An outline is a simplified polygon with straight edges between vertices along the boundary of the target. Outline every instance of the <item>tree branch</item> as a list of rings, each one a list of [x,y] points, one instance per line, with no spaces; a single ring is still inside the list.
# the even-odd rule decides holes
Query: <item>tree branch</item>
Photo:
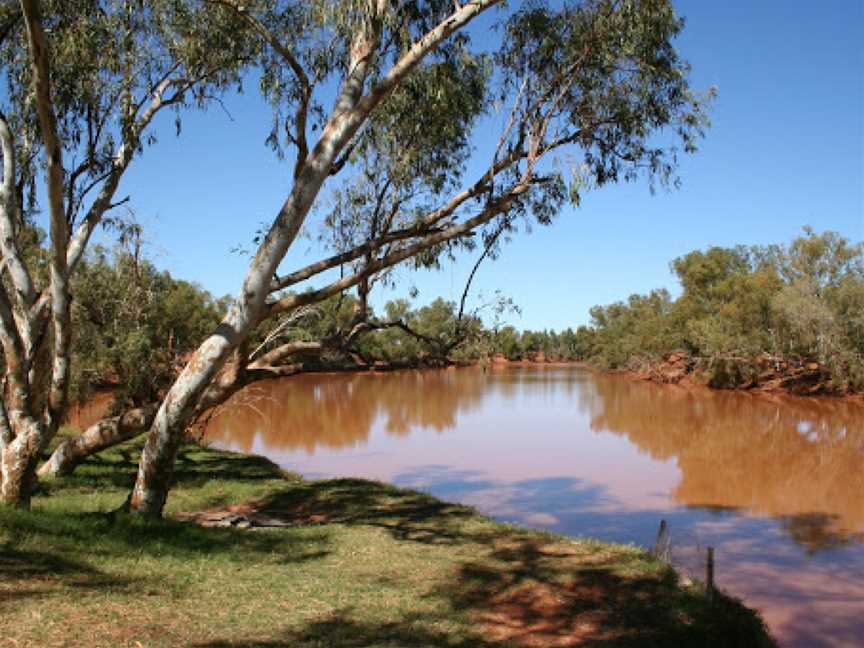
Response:
[[[60,418],[65,408],[68,393],[69,359],[71,334],[69,327],[70,305],[67,268],[67,251],[69,243],[69,227],[64,208],[64,169],[62,159],[62,146],[57,133],[57,121],[51,97],[51,84],[47,46],[42,25],[38,0],[21,0],[28,37],[37,113],[46,156],[47,172],[47,187],[51,226],[50,285],[52,317],[54,338],[53,368],[46,413],[47,431],[49,438],[59,425]]]
[[[306,134],[309,104],[312,96],[313,87],[301,64],[291,50],[285,46],[271,30],[258,19],[250,13],[246,7],[239,6],[231,0],[205,0],[210,3],[226,7],[247,22],[255,31],[259,33],[280,57],[288,64],[300,85],[300,97],[295,116],[295,131],[294,139],[297,146],[297,156],[294,171],[294,179],[298,178],[307,159],[309,151]]]
[[[416,255],[423,250],[467,234],[507,210],[516,198],[528,190],[531,180],[520,182],[504,195],[492,201],[478,214],[460,224],[455,224],[437,233],[428,236],[413,244],[402,249],[393,251],[365,266],[359,271],[332,283],[325,287],[317,290],[293,295],[288,295],[267,305],[267,314],[271,315],[290,310],[300,306],[318,302],[359,283],[362,279]]]
[[[468,278],[460,300],[460,305],[456,321],[457,331],[459,328],[463,318],[465,305],[470,288],[477,271],[482,263],[489,254],[497,240],[507,227],[506,221],[500,225],[492,236],[488,240],[482,253],[475,263],[470,273]]]
[[[372,240],[349,250],[308,265],[301,269],[279,278],[271,283],[270,292],[281,290],[306,280],[325,271],[361,258],[382,248],[389,244],[416,237],[436,233],[441,230],[434,229],[441,221],[447,218],[468,201],[481,195],[487,191],[490,174],[497,175],[509,168],[518,161],[527,157],[527,152],[511,152],[507,157],[494,163],[489,171],[483,173],[478,181],[455,196],[444,206],[431,212],[413,226],[383,234]],[[387,222],[393,222],[390,217]]]
[[[446,19],[414,43],[411,47],[372,89],[361,99],[356,108],[359,113],[367,115],[390,94],[424,57],[436,48],[444,40],[463,27],[477,16],[495,5],[500,4],[503,0],[475,0],[466,3],[459,7]]]
[[[5,116],[0,112],[0,144],[3,156],[3,175],[0,211],[0,249],[5,265],[22,307],[22,312],[26,312],[36,298],[36,291],[29,271],[22,259],[16,244],[16,229],[14,220],[18,209],[16,183],[16,172],[14,139]]]
[[[153,89],[150,102],[133,127],[124,133],[124,138],[113,159],[110,171],[103,177],[104,183],[85,217],[72,236],[67,253],[68,276],[72,275],[81,259],[91,236],[112,204],[112,200],[121,179],[133,157],[135,149],[143,131],[147,128],[156,114],[165,107],[164,94],[174,84],[185,81],[181,79],[174,79],[165,75]]]

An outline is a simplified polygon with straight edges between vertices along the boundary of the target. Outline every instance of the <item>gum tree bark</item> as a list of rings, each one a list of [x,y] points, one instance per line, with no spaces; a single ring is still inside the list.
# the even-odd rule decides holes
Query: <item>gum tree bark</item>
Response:
[[[58,446],[47,461],[38,470],[38,477],[62,476],[71,474],[80,463],[89,457],[111,447],[133,438],[145,432],[153,422],[158,407],[155,403],[130,410],[119,416],[104,419],[94,424],[81,434],[65,441]]]
[[[369,15],[351,43],[346,75],[330,116],[318,141],[306,159],[298,159],[298,168],[293,187],[249,266],[238,297],[226,317],[217,329],[197,350],[164,399],[149,433],[142,453],[136,482],[128,501],[129,511],[148,516],[161,516],[170,487],[177,452],[185,428],[193,416],[199,399],[233,350],[246,340],[251,331],[265,313],[265,302],[277,268],[296,236],[338,158],[372,112],[412,71],[421,61],[443,41],[500,0],[478,0],[466,3],[415,43],[371,89],[364,94],[373,58],[378,55],[381,25],[389,6],[385,0],[379,0],[373,5],[369,3]]]

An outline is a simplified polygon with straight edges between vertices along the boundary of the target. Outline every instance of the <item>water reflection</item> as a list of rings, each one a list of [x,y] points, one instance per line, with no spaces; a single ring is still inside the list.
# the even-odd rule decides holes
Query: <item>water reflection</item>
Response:
[[[859,542],[864,524],[864,419],[861,404],[844,401],[698,391],[599,377],[583,400],[590,411],[592,430],[619,433],[656,460],[674,459],[681,472],[681,481],[672,492],[672,497],[683,504],[711,509],[738,508],[779,518],[792,537],[812,551],[835,547],[855,537]]]
[[[481,402],[517,404],[522,410],[551,409],[558,417],[554,424],[565,431],[573,421],[554,407],[561,398],[574,399],[593,432],[621,435],[654,460],[674,463],[680,472],[680,480],[671,491],[671,497],[682,505],[711,512],[744,510],[777,518],[788,535],[811,552],[833,549],[853,541],[861,542],[864,525],[864,427],[861,404],[844,401],[687,390],[556,368],[496,369],[488,376],[477,370],[358,374],[308,375],[260,384],[236,396],[215,414],[208,428],[209,440],[249,453],[254,448],[265,453],[353,448],[365,444],[377,423],[389,436],[406,436],[419,427],[440,432],[456,427],[458,415],[479,409]],[[434,485],[439,493],[461,495],[482,490],[471,470],[445,475],[447,464],[420,468],[396,476],[403,483],[421,486]],[[103,416],[112,396],[107,391],[74,408],[70,420],[83,428]],[[582,501],[573,491],[554,494],[548,486],[543,491],[547,506],[561,500]],[[522,483],[522,499],[535,490]],[[502,486],[486,479],[484,487]],[[483,417],[487,422],[494,415],[487,411]]]
[[[864,428],[864,406],[830,399],[781,398],[660,386],[561,367],[513,367],[483,372],[475,369],[364,375],[305,375],[262,385],[238,395],[212,419],[206,435],[219,446],[265,454],[282,465],[310,476],[345,475],[382,479],[473,505],[499,518],[573,534],[650,545],[661,517],[670,521],[682,565],[701,575],[697,547],[717,546],[718,582],[762,610],[775,633],[789,646],[852,646],[864,635]]]
[[[250,452],[253,447],[261,446],[271,452],[302,449],[311,454],[318,448],[340,449],[354,447],[368,440],[373,424],[383,418],[387,434],[398,436],[406,436],[417,426],[442,432],[455,426],[457,413],[478,406],[483,394],[482,373],[447,371],[400,371],[396,381],[391,374],[329,374],[325,377],[307,373],[287,380],[260,383],[236,395],[214,414],[207,427],[207,437],[210,441],[227,443],[239,450]]]
[[[619,434],[653,460],[675,463],[681,478],[670,493],[673,500],[685,506],[716,512],[741,509],[779,519],[792,538],[812,551],[832,548],[854,539],[860,541],[864,522],[864,425],[861,404],[831,399],[809,399],[695,390],[649,384],[567,369],[499,369],[488,375],[477,370],[418,371],[389,374],[357,374],[305,375],[261,384],[237,395],[215,414],[208,428],[207,439],[243,451],[285,452],[347,449],[365,445],[377,425],[389,436],[407,436],[418,427],[442,432],[456,427],[459,416],[484,408],[483,423],[497,425],[502,402],[516,407],[534,415],[537,424],[549,422],[537,410],[558,416],[554,423],[566,433],[579,425],[572,412],[555,410],[561,400],[573,399],[593,432]],[[446,465],[415,467],[412,481],[463,493],[478,487],[469,470],[446,475]],[[560,432],[546,429],[543,435]],[[537,433],[523,428],[520,433]]]

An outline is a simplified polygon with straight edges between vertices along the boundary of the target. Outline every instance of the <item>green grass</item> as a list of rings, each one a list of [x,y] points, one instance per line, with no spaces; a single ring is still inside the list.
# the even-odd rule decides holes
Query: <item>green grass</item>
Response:
[[[92,459],[72,477],[43,484],[30,513],[0,508],[0,646],[196,646],[201,647],[290,646],[299,648],[553,646],[773,646],[758,616],[731,599],[722,598],[711,605],[696,589],[677,586],[675,574],[635,547],[575,540],[496,523],[465,507],[452,505],[422,494],[362,480],[305,481],[284,473],[265,459],[187,446],[182,451],[167,514],[254,502],[257,510],[297,524],[289,528],[263,529],[207,528],[170,519],[150,522],[111,512],[121,505],[134,478],[136,447],[127,446]]]

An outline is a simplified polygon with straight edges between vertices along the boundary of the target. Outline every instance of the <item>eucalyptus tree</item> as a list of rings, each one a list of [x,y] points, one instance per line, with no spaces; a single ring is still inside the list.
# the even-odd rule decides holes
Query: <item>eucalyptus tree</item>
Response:
[[[286,118],[287,143],[294,149],[293,185],[252,259],[236,300],[220,326],[200,347],[167,394],[150,429],[128,505],[133,512],[160,515],[169,490],[175,457],[184,429],[210,395],[243,383],[252,372],[278,370],[279,348],[249,362],[245,344],[252,330],[261,322],[346,291],[406,260],[430,263],[477,232],[514,227],[521,219],[549,223],[567,197],[577,202],[583,190],[647,175],[661,182],[673,181],[678,151],[692,152],[705,124],[705,99],[690,90],[687,69],[671,42],[683,26],[669,2],[658,0],[592,0],[555,10],[535,2],[511,14],[500,31],[501,43],[490,59],[495,67],[488,79],[495,104],[505,106],[506,120],[493,151],[474,179],[446,172],[434,197],[429,191],[412,192],[412,176],[449,163],[450,150],[430,140],[423,110],[400,111],[398,103],[413,85],[421,101],[438,91],[445,95],[460,57],[473,57],[463,27],[497,2],[480,0],[473,2],[309,2],[276,13],[272,6],[239,5],[223,0],[217,3],[245,19],[269,43],[271,60],[264,75],[265,88]],[[279,276],[279,265],[330,178],[343,172],[362,183],[358,207],[336,215],[331,223],[344,228],[349,211],[357,224],[332,256]],[[386,140],[387,132],[410,145],[411,137],[427,137],[435,148],[421,150],[422,165],[410,160],[395,170],[417,168],[393,184],[362,176],[369,156],[395,157],[399,150]],[[324,79],[340,88],[328,108],[314,97]],[[448,111],[461,139],[461,129],[483,124]],[[285,292],[315,277],[325,282],[306,292]],[[352,183],[346,180],[342,195],[350,199]],[[388,105],[400,118],[387,122]],[[342,268],[338,279],[322,273]],[[219,372],[233,353],[230,370]],[[309,132],[318,135],[313,146],[308,142]]]
[[[169,489],[175,458],[185,427],[194,416],[208,387],[232,353],[237,376],[246,368],[245,343],[254,327],[266,316],[291,309],[274,307],[267,298],[276,289],[273,278],[289,246],[293,243],[326,180],[343,168],[355,137],[376,109],[416,72],[424,60],[442,60],[459,55],[463,38],[450,38],[481,13],[498,3],[494,0],[476,0],[462,4],[441,0],[395,4],[382,0],[331,2],[323,0],[300,3],[249,3],[241,6],[228,0],[214,3],[248,22],[269,43],[271,60],[265,62],[263,84],[276,105],[288,112],[285,125],[294,154],[293,185],[252,258],[240,290],[224,321],[200,346],[168,392],[151,427],[141,457],[137,480],[128,502],[129,510],[148,515],[160,515]],[[338,88],[330,108],[325,109],[316,91],[335,84]],[[309,143],[310,130],[317,138],[313,145]]]
[[[168,0],[140,2],[128,0],[21,0],[20,4],[5,2],[0,9],[0,60],[6,85],[0,116],[3,174],[0,195],[0,269],[0,341],[3,347],[4,390],[0,402],[0,502],[28,507],[38,458],[50,442],[66,412],[70,377],[71,320],[70,311],[72,277],[96,228],[114,220],[113,210],[125,200],[116,196],[122,178],[132,162],[153,140],[151,125],[159,113],[174,109],[179,130],[180,108],[203,105],[222,88],[239,80],[238,69],[254,55],[234,34],[243,24],[234,17],[198,10],[192,4]],[[33,235],[41,199],[50,240],[44,248]]]
[[[360,313],[372,281],[381,281],[389,268],[406,259],[417,265],[435,265],[458,247],[473,248],[480,237],[485,247],[479,261],[497,245],[500,237],[516,234],[519,222],[549,224],[566,197],[578,203],[581,192],[620,180],[634,180],[642,172],[661,182],[673,182],[677,150],[667,139],[656,145],[658,132],[670,129],[684,151],[692,151],[705,123],[704,98],[693,95],[686,82],[686,64],[679,60],[670,42],[681,25],[666,2],[611,3],[591,2],[555,12],[539,5],[517,12],[506,22],[502,46],[485,61],[488,78],[485,86],[461,81],[460,103],[456,101],[450,83],[438,80],[433,90],[411,89],[415,102],[407,111],[397,95],[384,106],[384,117],[371,116],[368,129],[351,144],[357,160],[350,174],[333,193],[333,208],[327,213],[323,237],[332,244],[334,255],[274,279],[273,290],[293,289],[338,267],[340,278],[312,291],[278,295],[265,306],[268,315],[289,311],[356,286]],[[452,126],[488,129],[489,120],[465,120],[472,105],[485,111],[504,110],[502,132],[493,135],[494,151],[484,160],[474,155],[482,170],[466,183],[463,164],[468,153],[466,138],[452,136]],[[271,359],[282,359],[293,350],[290,345],[272,352]],[[549,163],[552,157],[564,158],[564,165]]]

